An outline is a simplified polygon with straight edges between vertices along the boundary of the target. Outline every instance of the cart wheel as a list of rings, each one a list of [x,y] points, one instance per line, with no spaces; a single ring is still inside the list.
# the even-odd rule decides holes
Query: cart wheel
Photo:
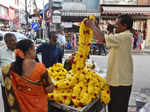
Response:
[[[104,105],[104,112],[107,112],[107,105]]]

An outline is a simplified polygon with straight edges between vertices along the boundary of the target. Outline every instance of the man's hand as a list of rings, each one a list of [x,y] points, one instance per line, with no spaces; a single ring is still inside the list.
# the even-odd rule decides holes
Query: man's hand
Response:
[[[94,20],[89,20],[85,21],[85,24],[93,30],[94,36],[96,40],[104,41],[105,40],[104,35],[104,34],[101,30],[101,29],[97,27]]]
[[[96,25],[95,26],[95,21],[91,20],[86,20],[85,22],[86,26],[87,26],[93,29]]]

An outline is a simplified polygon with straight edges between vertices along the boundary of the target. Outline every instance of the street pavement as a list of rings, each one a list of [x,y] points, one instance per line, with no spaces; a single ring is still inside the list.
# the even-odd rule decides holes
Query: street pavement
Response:
[[[133,55],[134,71],[133,77],[134,79],[132,91],[129,104],[129,112],[136,112],[136,99],[140,97],[140,98],[143,97],[150,102],[150,96],[148,93],[149,96],[145,96],[148,94],[145,94],[147,93],[140,91],[144,89],[145,90],[146,88],[149,92],[150,93],[150,64],[149,59],[150,61],[150,55],[146,54],[140,54],[142,53],[138,54],[137,53]],[[107,65],[107,60],[108,56],[90,56],[91,59],[95,61],[97,66],[99,67],[100,71],[106,71]],[[143,94],[145,95],[144,97]]]

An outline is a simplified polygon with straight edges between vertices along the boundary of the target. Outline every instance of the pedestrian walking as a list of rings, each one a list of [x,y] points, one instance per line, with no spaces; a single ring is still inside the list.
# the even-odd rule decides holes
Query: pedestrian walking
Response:
[[[14,52],[16,45],[16,38],[14,34],[10,33],[6,33],[4,37],[5,45],[1,46],[0,49],[0,76],[1,88],[2,92],[1,95],[3,96],[0,96],[2,100],[0,100],[0,105],[2,106],[0,106],[2,110],[0,111],[3,112],[4,112],[5,109],[5,112],[9,112],[7,111],[8,107],[7,102],[6,104],[5,102],[3,106],[3,100],[6,100],[6,95],[4,94],[5,92],[5,86],[1,71],[1,68],[6,65],[14,61],[15,59]]]
[[[4,66],[2,69],[3,77],[5,81],[5,92],[6,98],[4,101],[5,104],[8,104],[8,107],[6,112],[48,112],[48,93],[52,92],[53,88],[53,84],[49,76],[46,68],[42,63],[39,63],[35,62],[36,51],[34,45],[34,43],[30,40],[26,39],[18,42],[16,46],[15,53],[16,58],[14,62],[12,62],[10,66]]]
[[[41,53],[42,57],[42,62],[46,67],[47,68],[52,66],[57,63],[62,63],[62,57],[63,59],[62,55],[63,57],[62,52],[62,50],[56,45],[57,39],[58,38],[56,32],[53,31],[48,33],[49,43],[44,43],[39,46],[36,50],[37,55],[39,53]],[[36,58],[37,61],[40,61],[38,60],[40,59]]]
[[[116,34],[110,35],[104,35],[104,34],[101,30],[97,28],[94,21],[89,20],[86,22],[87,26],[91,27],[92,28],[96,39],[100,40],[101,41],[105,41],[106,45],[106,46],[110,48],[109,53],[108,63],[106,81],[110,88],[110,92],[111,100],[108,106],[108,111],[111,112],[127,112],[128,110],[128,104],[132,87],[133,81],[132,76],[133,78],[133,65],[131,53],[132,45],[132,38],[133,36],[130,30],[132,28],[133,22],[132,18],[128,15],[126,14],[122,14],[117,17],[115,25],[116,30]]]
[[[133,31],[133,40],[134,38],[133,43],[133,49],[135,50],[137,47],[138,33],[135,29],[135,31]]]
[[[77,47],[77,40],[76,35],[77,34],[73,33],[71,35],[71,46],[72,50],[74,50],[75,51]]]
[[[58,38],[57,40],[58,44],[58,45],[62,51],[62,58],[64,55],[64,51],[67,43],[66,40],[65,34],[63,30],[61,29],[62,30],[58,31],[58,36],[57,34]]]
[[[137,46],[137,50],[140,51],[142,48],[143,39],[143,35],[141,31],[138,31]]]

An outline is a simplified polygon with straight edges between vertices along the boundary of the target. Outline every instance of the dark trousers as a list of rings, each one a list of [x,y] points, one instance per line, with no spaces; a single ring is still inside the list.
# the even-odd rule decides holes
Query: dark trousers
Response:
[[[64,56],[64,51],[65,47],[63,46],[60,47],[62,54],[62,59]]]
[[[105,56],[107,55],[106,49],[104,44],[99,44],[99,55],[101,55],[103,49]]]
[[[108,105],[108,112],[128,112],[128,106],[131,90],[132,86],[117,86],[119,87],[110,86],[110,94],[111,100],[109,104]]]
[[[5,112],[10,112],[10,109],[8,103],[7,97],[5,93],[5,87],[1,86],[2,90],[3,101],[4,103],[4,108]]]

